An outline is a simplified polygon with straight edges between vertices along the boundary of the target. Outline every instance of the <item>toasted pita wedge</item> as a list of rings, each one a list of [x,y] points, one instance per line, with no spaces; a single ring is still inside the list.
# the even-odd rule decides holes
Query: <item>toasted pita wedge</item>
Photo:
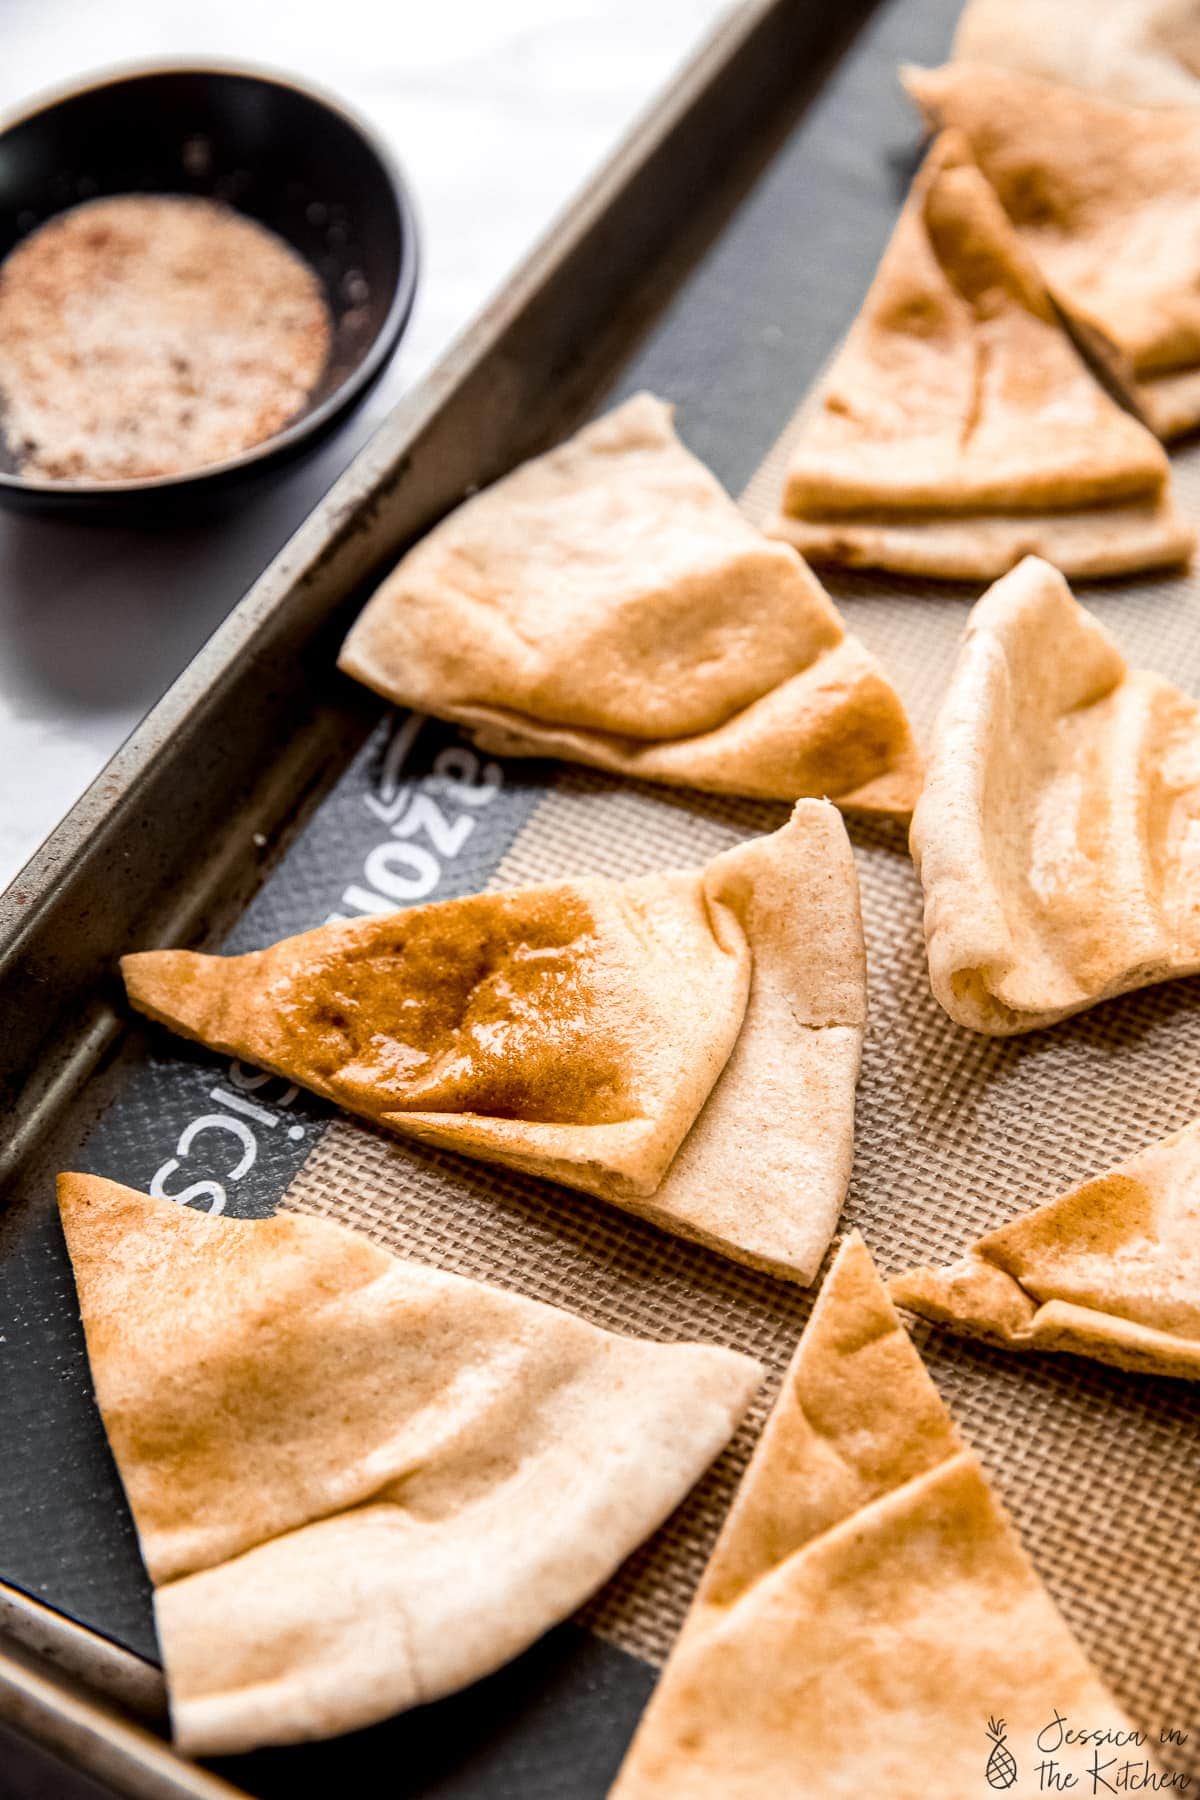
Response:
[[[285,1076],[399,1133],[553,1179],[604,1197],[740,1259],[804,1282],[812,1278],[832,1234],[850,1173],[855,1092],[865,1025],[866,973],[856,874],[843,823],[827,802],[802,801],[783,830],[725,852],[704,869],[617,882],[595,879],[481,895],[319,929],[234,959],[169,950],[127,956],[121,965],[132,1004],[174,1030]]]
[[[1059,572],[1031,557],[988,591],[974,608],[937,723],[928,781],[912,825],[911,846],[925,890],[925,928],[933,993],[954,1020],[976,1031],[1002,1036],[1046,1026],[1118,993],[1200,970],[1200,926],[1192,849],[1200,818],[1200,707],[1156,673],[1130,671],[1110,635],[1074,598]]]
[[[261,1222],[215,1219],[89,1176],[60,1177],[59,1202],[79,1295],[96,1396],[151,1574],[176,1742],[193,1754],[219,1754],[337,1734],[456,1690],[503,1664],[586,1599],[675,1506],[730,1437],[762,1373],[751,1359],[714,1346],[661,1344],[608,1334],[561,1310],[397,1258],[333,1222],[286,1213]]]
[[[1200,1124],[1199,1120],[1090,1181],[986,1234],[959,1261],[942,1268],[916,1268],[892,1279],[890,1289],[896,1303],[966,1333],[1017,1350],[1069,1351],[1121,1367],[1195,1379],[1200,1378]]]
[[[964,579],[996,577],[1035,547],[1073,573],[1102,574],[1184,560],[1193,542],[1169,495],[1166,458],[1150,434],[1111,400],[1084,364],[1061,325],[1043,284],[961,137],[947,132],[934,143],[914,186],[859,317],[815,396],[789,464],[781,517],[770,528],[814,559]]]
[[[963,1446],[859,1239],[855,1234],[838,1253],[675,1646],[612,1791],[613,1800],[747,1800],[802,1793],[809,1800],[885,1794],[892,1800],[986,1793],[987,1719],[1000,1715],[1020,1761],[1019,1796],[1038,1792],[1033,1747],[1053,1708],[1100,1728],[1131,1729],[1050,1600],[974,1456]]]
[[[1130,104],[1147,107],[1200,106],[1200,9],[1194,0],[1021,0],[969,0],[959,19],[953,45],[954,60],[997,65]]]
[[[404,557],[370,601],[343,645],[339,667],[392,701],[470,726],[479,745],[500,755],[554,755],[644,780],[770,799],[824,796],[854,810],[908,817],[920,781],[919,759],[901,701],[875,661],[845,627],[830,599],[798,557],[766,539],[746,521],[710,472],[684,448],[672,428],[670,407],[644,393],[462,505]]]
[[[1088,354],[1098,361],[1152,429],[1167,439],[1200,424],[1200,110],[1149,111],[1047,83],[1009,70],[954,63],[936,71],[907,70],[905,84],[930,122],[957,128],[968,138],[985,174]]]

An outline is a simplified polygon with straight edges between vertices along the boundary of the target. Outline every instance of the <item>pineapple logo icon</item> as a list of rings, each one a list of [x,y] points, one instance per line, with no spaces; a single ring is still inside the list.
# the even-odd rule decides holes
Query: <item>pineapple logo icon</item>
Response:
[[[1004,1720],[988,1719],[987,1726],[988,1737],[991,1741],[991,1747],[986,1766],[986,1780],[993,1790],[1010,1790],[1016,1782],[1018,1774],[1016,1760],[1006,1741]]]

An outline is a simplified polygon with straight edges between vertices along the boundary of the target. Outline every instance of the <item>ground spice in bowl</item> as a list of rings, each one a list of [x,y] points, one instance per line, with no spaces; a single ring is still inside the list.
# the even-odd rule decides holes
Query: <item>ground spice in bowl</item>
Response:
[[[181,475],[227,460],[272,436],[301,411],[323,373],[332,340],[332,322],[320,281],[311,267],[275,233],[219,203],[179,196],[128,195],[89,201],[55,217],[27,236],[0,265],[0,424],[9,453],[22,475],[79,484]]]

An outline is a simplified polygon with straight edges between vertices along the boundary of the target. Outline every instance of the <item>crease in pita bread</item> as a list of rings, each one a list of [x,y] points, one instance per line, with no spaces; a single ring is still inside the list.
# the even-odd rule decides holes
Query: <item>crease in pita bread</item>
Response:
[[[989,1232],[950,1266],[916,1268],[892,1279],[889,1290],[897,1303],[959,1331],[1014,1350],[1068,1351],[1121,1367],[1194,1379],[1200,1377],[1200,1120],[1158,1142],[1109,1171]]]
[[[866,972],[856,873],[844,825],[831,804],[808,799],[778,833],[734,847],[700,870],[661,873],[620,882],[591,878],[469,897],[323,927],[239,958],[159,950],[123,957],[122,970],[133,1006],[171,1029],[295,1081],[394,1132],[594,1193],[736,1258],[802,1282],[812,1279],[834,1230],[850,1173],[855,1092],[865,1026]]]
[[[1129,670],[1116,643],[1049,564],[1030,557],[988,591],[973,609],[936,725],[927,783],[912,824],[911,847],[924,888],[926,937],[932,992],[956,1023],[995,1036],[1034,1030],[1134,988],[1200,971],[1200,906],[1197,901],[1196,843],[1200,840],[1200,712],[1195,701],[1156,673]]]
[[[216,1219],[91,1176],[61,1176],[58,1198],[79,1297],[96,1395],[152,1580],[176,1742],[191,1754],[223,1754],[336,1734],[454,1691],[498,1667],[575,1609],[674,1508],[729,1439],[763,1373],[753,1360],[722,1348],[617,1337],[556,1308],[392,1256],[354,1231],[298,1213],[253,1221]]]
[[[972,1452],[962,1443],[859,1238],[853,1234],[835,1259],[680,1634],[612,1791],[613,1800],[741,1800],[802,1792],[808,1797],[887,1794],[897,1800],[986,1792],[984,1720],[1001,1715],[1013,1744],[1033,1743],[1053,1707],[1102,1728],[1131,1729],[1049,1598]],[[1038,1791],[1028,1758],[1015,1793]]]
[[[1186,560],[1193,536],[1174,510],[1165,455],[1150,433],[1110,398],[1085,364],[1058,318],[1046,288],[960,134],[944,131],[927,155],[857,320],[814,396],[789,460],[781,515],[769,529],[815,560],[961,579],[996,577],[1027,552],[1044,552],[1070,573],[1106,574]]]
[[[801,559],[751,526],[713,476],[679,441],[665,403],[643,393],[464,503],[410,551],[372,597],[344,643],[338,666],[393,702],[465,724],[483,749],[508,755],[557,756],[649,781],[769,799],[825,796],[850,809],[907,818],[920,783],[920,760],[901,701],[877,662],[846,630],[832,602]]]
[[[1152,430],[1167,440],[1200,425],[1200,109],[1151,111],[1046,82],[1011,70],[953,63],[936,70],[908,69],[905,83],[927,121],[963,132],[1016,231],[1081,343]]]
[[[968,0],[955,31],[953,54],[956,62],[998,65],[1135,106],[1164,107],[1200,105],[1200,11],[1193,0],[1104,0],[1103,4],[1081,8],[1078,0]]]

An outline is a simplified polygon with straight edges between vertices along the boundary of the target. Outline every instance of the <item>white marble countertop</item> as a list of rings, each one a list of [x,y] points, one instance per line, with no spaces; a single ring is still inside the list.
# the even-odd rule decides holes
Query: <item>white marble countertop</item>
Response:
[[[205,56],[263,62],[310,78],[340,93],[387,137],[411,178],[422,220],[424,263],[414,317],[394,363],[361,410],[316,455],[251,503],[240,502],[223,525],[148,533],[0,514],[0,887],[7,883],[320,497],[403,391],[428,368],[730,3],[726,0],[389,0],[172,0],[5,0],[0,108],[91,70],[138,58]]]

